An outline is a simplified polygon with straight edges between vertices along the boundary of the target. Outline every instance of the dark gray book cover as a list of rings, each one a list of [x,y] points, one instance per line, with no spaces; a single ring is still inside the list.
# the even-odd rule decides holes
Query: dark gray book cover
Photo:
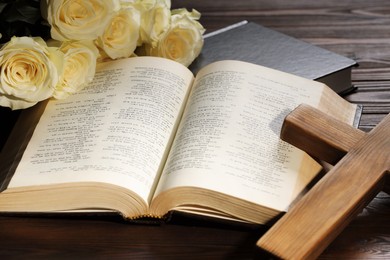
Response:
[[[357,65],[355,61],[343,56],[316,46],[311,44],[252,22],[243,21],[243,22],[236,24],[206,35],[204,41],[204,46],[201,53],[197,59],[191,64],[190,69],[196,74],[199,69],[212,62],[222,60],[239,60],[254,63],[307,78],[320,81],[326,84],[339,94],[346,93],[353,89],[351,82],[351,67]]]

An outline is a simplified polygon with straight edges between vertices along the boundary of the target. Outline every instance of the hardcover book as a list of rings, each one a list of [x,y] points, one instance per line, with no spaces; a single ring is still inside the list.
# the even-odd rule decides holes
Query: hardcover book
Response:
[[[22,111],[1,155],[0,177],[1,181],[0,212],[7,213],[89,213],[105,211],[117,212],[127,219],[150,218],[163,218],[173,211],[224,220],[261,224],[270,223],[283,212],[287,211],[292,202],[302,193],[321,169],[320,165],[305,153],[282,141],[279,136],[284,117],[301,103],[306,103],[353,126],[357,112],[357,106],[346,101],[324,84],[280,71],[241,61],[221,61],[209,64],[198,72],[196,76],[187,68],[171,60],[152,57],[137,57],[99,64],[96,75],[92,83],[82,91],[64,100],[51,100]]]
[[[211,33],[206,35],[204,45],[201,54],[190,67],[195,74],[199,69],[212,62],[222,60],[240,60],[264,66],[325,83],[340,95],[350,92],[353,88],[351,81],[351,68],[358,64],[353,60],[327,50],[287,35],[251,22],[244,21],[239,23]]]

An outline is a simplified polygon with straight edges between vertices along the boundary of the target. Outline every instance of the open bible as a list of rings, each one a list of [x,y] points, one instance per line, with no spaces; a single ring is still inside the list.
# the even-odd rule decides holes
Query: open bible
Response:
[[[52,100],[41,103],[29,110],[23,111],[2,152],[2,191],[0,195],[0,212],[79,212],[110,211],[119,212],[125,218],[134,219],[144,217],[162,218],[173,210],[212,217],[264,224],[286,211],[297,196],[301,194],[321,169],[320,164],[303,152],[279,139],[279,134],[284,117],[299,104],[305,103],[318,108],[342,121],[352,125],[357,114],[357,106],[347,102],[324,84],[253,64],[237,61],[219,61],[204,67],[195,77],[186,67],[166,59],[151,57],[136,57],[99,64],[94,80],[82,91],[64,100]]]

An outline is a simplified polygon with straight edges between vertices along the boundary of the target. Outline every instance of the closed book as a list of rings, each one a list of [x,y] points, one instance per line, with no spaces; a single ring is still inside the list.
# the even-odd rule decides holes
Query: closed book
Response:
[[[204,46],[200,55],[189,68],[195,73],[201,68],[210,63],[221,60],[239,60],[257,64],[289,73],[309,79],[316,80],[326,84],[336,92],[341,95],[351,91],[353,87],[351,83],[351,68],[357,64],[354,60],[306,42],[268,28],[252,22],[242,21],[242,22],[222,29],[205,35],[205,39]]]

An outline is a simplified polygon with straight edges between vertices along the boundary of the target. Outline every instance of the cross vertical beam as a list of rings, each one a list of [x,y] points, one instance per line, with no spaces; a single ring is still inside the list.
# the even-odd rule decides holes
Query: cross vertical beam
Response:
[[[256,244],[260,249],[278,258],[285,259],[313,259],[319,256],[322,252],[344,228],[373,198],[382,188],[390,168],[390,114],[381,123],[368,134],[352,128],[343,124],[321,112],[305,105],[302,105],[286,117],[281,135],[282,139],[292,143],[318,158],[333,162],[342,157],[342,158],[326,175],[275,224],[261,238]],[[332,152],[328,153],[329,148]]]

